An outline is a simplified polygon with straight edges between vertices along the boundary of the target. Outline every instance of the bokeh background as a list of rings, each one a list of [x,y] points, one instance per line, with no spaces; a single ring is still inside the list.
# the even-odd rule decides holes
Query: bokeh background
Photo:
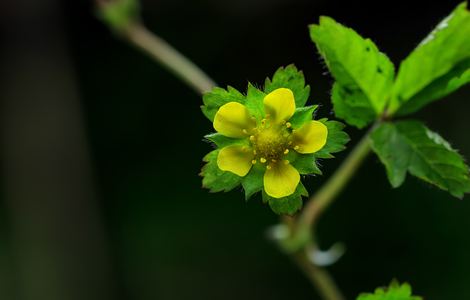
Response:
[[[319,299],[308,281],[266,237],[266,229],[279,220],[256,196],[246,204],[240,190],[212,195],[202,188],[198,173],[202,165],[201,157],[211,149],[201,138],[213,128],[200,112],[201,98],[142,53],[116,38],[96,18],[91,1],[15,0],[0,3],[1,196],[0,201],[0,300],[79,300],[282,299]],[[248,81],[259,85],[280,66],[294,63],[303,70],[312,90],[310,102],[322,104],[318,116],[334,118],[329,101],[329,91],[332,80],[326,73],[308,36],[307,24],[317,22],[319,15],[329,15],[373,40],[398,64],[433,27],[457,5],[460,1],[401,1],[377,2],[320,0],[143,0],[143,18],[149,27],[202,67],[222,86],[229,84],[243,91]],[[411,283],[417,293],[429,299],[468,299],[470,295],[470,197],[460,201],[411,177],[401,188],[391,190],[378,159],[372,155],[320,221],[319,240],[325,250],[338,240],[346,244],[347,252],[339,262],[329,268],[350,300],[361,291],[370,291],[394,278]],[[466,87],[416,115],[451,142],[466,157],[470,157],[470,89]],[[325,177],[331,175],[346,153],[341,153],[337,159],[322,162]],[[325,178],[312,177],[305,180],[310,193],[317,190]],[[353,128],[346,128],[354,144],[363,133]]]

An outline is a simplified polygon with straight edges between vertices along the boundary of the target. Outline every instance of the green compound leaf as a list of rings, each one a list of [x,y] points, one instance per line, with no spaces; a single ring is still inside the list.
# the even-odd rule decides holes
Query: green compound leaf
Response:
[[[454,196],[459,198],[463,197],[464,193],[470,192],[470,184],[469,169],[460,155],[441,137],[424,126],[421,122],[415,121],[402,121],[395,123],[384,123],[375,129],[371,135],[371,144],[372,148],[385,166],[389,180],[393,187],[398,187],[404,182],[407,172],[448,192]]]
[[[284,67],[280,67],[274,74],[272,79],[266,78],[265,83],[265,92],[267,93],[271,92],[276,89],[281,88],[289,88],[293,92],[295,100],[296,107],[303,107],[308,99],[310,91],[310,87],[307,85],[305,85],[305,81],[303,73],[296,68],[293,64]]]
[[[265,167],[259,164],[255,164],[250,171],[242,180],[242,185],[245,192],[245,200],[247,200],[252,196],[258,192],[262,191],[264,185],[263,180],[265,171]]]
[[[204,115],[212,122],[216,113],[221,106],[229,102],[237,102],[245,104],[245,96],[234,88],[228,85],[227,90],[217,87],[213,88],[210,92],[205,93],[203,96],[203,102],[204,104],[201,109]]]
[[[400,65],[390,105],[390,112],[399,115],[405,115],[417,111],[426,105],[451,93],[470,81],[470,13],[466,3],[462,3],[427,36],[421,43]]]
[[[312,120],[313,116],[313,114],[318,107],[318,105],[312,105],[314,106],[309,106],[296,108],[294,115],[288,120],[291,124],[293,129],[297,129],[301,127],[306,123]]]
[[[258,120],[259,120],[263,119],[265,115],[264,108],[264,103],[263,101],[266,94],[254,86],[250,83],[249,82],[247,92],[246,101],[245,105],[251,114],[253,116]]]
[[[104,22],[113,30],[116,32],[119,32],[125,29],[130,23],[135,22],[139,17],[140,9],[139,0],[113,0],[101,5],[98,14],[100,18]]]
[[[300,182],[295,192],[291,195],[286,197],[280,198],[274,198],[267,195],[263,190],[263,202],[267,202],[271,208],[276,214],[283,215],[293,215],[302,208],[303,201],[301,196],[308,197],[308,192],[305,188],[301,182]]]
[[[218,192],[222,191],[227,192],[233,189],[241,183],[242,178],[230,172],[220,170],[217,165],[217,157],[220,150],[214,150],[206,155],[203,159],[206,163],[203,167],[200,174],[203,178],[202,185],[203,183],[203,187],[208,189],[212,192]]]
[[[349,135],[345,132],[343,130],[345,126],[343,123],[337,121],[329,120],[325,118],[323,119],[317,120],[321,122],[328,128],[328,132],[327,141],[324,147],[319,151],[313,154],[317,158],[322,158],[326,159],[335,158],[331,153],[336,153],[342,151],[346,149],[346,145],[350,140]]]
[[[377,288],[373,294],[368,293],[364,293],[358,296],[355,300],[422,300],[422,298],[418,296],[412,296],[412,290],[410,285],[406,283],[400,284],[396,281],[392,281],[388,288]]]
[[[333,92],[333,102],[336,116],[344,120],[349,124],[361,128],[369,124],[384,111],[393,84],[394,74],[394,66],[385,54],[381,53],[371,40],[363,38],[353,30],[342,25],[327,17],[321,17],[319,25],[310,25],[310,35],[336,82]]]

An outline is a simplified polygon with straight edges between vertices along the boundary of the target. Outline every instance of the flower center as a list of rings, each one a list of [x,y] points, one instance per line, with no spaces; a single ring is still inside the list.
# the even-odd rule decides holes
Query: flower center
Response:
[[[269,120],[263,119],[260,125],[254,130],[254,134],[249,137],[254,151],[255,157],[253,163],[258,162],[271,164],[283,160],[283,158],[289,151],[289,147],[291,146],[292,142],[290,127],[290,123],[280,124],[270,124]]]

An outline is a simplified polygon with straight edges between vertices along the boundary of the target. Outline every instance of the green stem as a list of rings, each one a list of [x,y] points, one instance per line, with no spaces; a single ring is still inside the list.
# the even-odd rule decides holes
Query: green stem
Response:
[[[290,219],[287,221],[284,217],[283,222],[293,230],[293,234],[304,234],[307,230],[309,241],[303,248],[296,252],[291,254],[291,257],[307,276],[315,287],[324,300],[343,300],[345,299],[340,290],[331,276],[326,270],[315,265],[311,262],[307,255],[308,249],[315,245],[314,240],[313,232],[316,222],[323,211],[331,204],[338,194],[342,191],[366,157],[370,151],[369,136],[368,132],[355,147],[339,168],[327,182],[307,203],[301,215],[294,220]]]
[[[335,198],[344,188],[370,151],[369,136],[368,132],[356,146],[338,169],[316,194],[311,197],[300,216],[298,221],[300,226],[307,226],[310,228],[314,225],[319,216],[332,202]]]
[[[164,40],[151,32],[140,23],[138,22],[133,22],[122,31],[123,35],[129,42],[142,50],[171,72],[196,91],[197,93],[202,94],[212,89],[216,84],[208,75],[187,58],[179,52]]]
[[[327,271],[311,263],[304,250],[299,252],[291,255],[293,260],[304,273],[308,278],[317,290],[321,297],[326,300],[344,300],[344,297],[331,276]]]

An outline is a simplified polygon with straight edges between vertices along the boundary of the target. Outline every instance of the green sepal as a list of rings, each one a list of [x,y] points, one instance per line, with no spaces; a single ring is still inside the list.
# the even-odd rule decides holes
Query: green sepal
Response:
[[[412,296],[412,289],[410,285],[406,283],[400,284],[395,280],[390,283],[390,285],[386,288],[377,288],[373,294],[369,293],[363,293],[358,296],[355,300],[422,300],[422,298],[418,296]]]
[[[246,98],[246,104],[245,102],[246,107],[252,116],[256,118],[259,121],[264,118],[265,114],[264,109],[264,105],[263,101],[266,94],[262,91],[257,88],[250,83],[249,82],[248,86]]]
[[[213,122],[215,115],[220,107],[225,104],[229,102],[236,102],[240,103],[245,104],[245,96],[233,87],[228,86],[226,90],[222,88],[216,87],[211,90],[203,95],[203,103],[205,104],[200,107],[204,115],[212,122]]]
[[[316,162],[316,159],[315,154],[306,154],[294,153],[295,157],[294,158],[290,160],[293,167],[295,167],[300,174],[305,175],[313,174],[322,175],[322,171],[319,168]]]
[[[242,177],[230,172],[220,170],[217,164],[217,157],[219,152],[219,148],[207,154],[202,160],[207,163],[203,167],[200,174],[203,178],[202,183],[203,187],[208,189],[212,192],[218,192],[222,191],[227,192],[233,189],[239,185],[242,181]]]
[[[214,133],[206,135],[203,137],[210,142],[214,143],[218,148],[221,148],[232,145],[247,145],[249,144],[248,139],[240,139],[227,137],[219,133]]]
[[[265,166],[264,166],[260,164],[255,164],[250,171],[242,180],[242,185],[245,192],[245,200],[247,200],[252,196],[258,192],[262,191],[264,185],[263,181],[265,170]]]
[[[100,19],[112,30],[117,33],[120,33],[128,27],[132,23],[136,22],[140,17],[140,6],[138,0],[115,0],[111,1],[108,1],[103,4],[99,5],[99,9],[97,13]]]
[[[344,124],[338,121],[330,120],[324,118],[317,121],[324,123],[327,128],[328,128],[328,132],[327,141],[324,147],[314,154],[316,158],[322,158],[327,159],[334,158],[333,153],[341,152],[346,149],[346,145],[350,140],[349,135],[342,130],[346,127]]]
[[[311,105],[313,106],[300,107],[295,110],[294,114],[289,120],[293,129],[297,129],[301,127],[306,123],[312,120],[314,112],[318,107],[318,105]]]
[[[272,79],[266,78],[265,83],[264,89],[267,94],[279,88],[288,88],[293,92],[295,100],[296,107],[303,107],[307,101],[310,93],[310,86],[305,84],[303,72],[298,70],[293,63],[285,67],[280,67],[273,75]]]
[[[293,194],[289,196],[281,198],[273,198],[268,195],[263,191],[263,202],[268,202],[270,207],[276,214],[281,215],[294,215],[297,211],[301,209],[303,204],[302,196],[308,197],[308,192],[305,188],[301,182],[299,182],[298,186]]]
[[[344,119],[349,124],[360,128],[369,124],[384,111],[392,87],[394,76],[394,66],[385,54],[381,53],[373,42],[369,39],[365,39],[353,30],[342,25],[328,17],[321,17],[318,25],[310,25],[310,35],[336,82],[333,92],[334,108],[337,117]]]
[[[450,15],[441,22],[435,28],[401,64],[397,75],[389,108],[389,114],[405,115],[416,111],[430,103],[451,93],[470,81],[470,12],[467,7],[467,2],[459,4]]]
[[[470,178],[469,169],[464,160],[456,150],[452,149],[450,145],[441,136],[425,127],[421,122],[415,121],[402,121],[394,123],[383,123],[374,130],[371,135],[371,147],[378,156],[386,168],[388,179],[393,187],[399,187],[404,181],[408,172],[413,175],[446,191],[458,198],[462,198],[464,194],[470,192]]]

